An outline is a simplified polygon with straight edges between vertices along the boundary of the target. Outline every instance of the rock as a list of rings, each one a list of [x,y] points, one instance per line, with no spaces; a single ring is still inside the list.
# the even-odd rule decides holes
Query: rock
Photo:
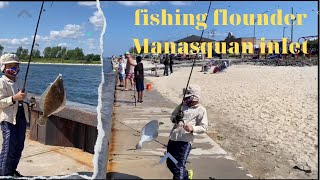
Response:
[[[293,169],[295,169],[306,172],[307,173],[311,173],[311,171],[312,173],[311,168],[308,164],[309,163],[304,163],[306,164],[300,164],[293,167]]]
[[[257,147],[257,145],[253,144],[252,147]]]
[[[217,136],[218,140],[223,140],[225,138],[221,135],[219,135]]]

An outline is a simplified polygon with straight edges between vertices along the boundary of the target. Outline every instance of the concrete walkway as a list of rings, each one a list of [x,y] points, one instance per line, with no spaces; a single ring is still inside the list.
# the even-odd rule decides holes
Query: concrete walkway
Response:
[[[173,103],[164,99],[156,90],[146,91],[143,104],[138,104],[135,108],[133,96],[134,91],[122,91],[117,87],[115,98],[113,121],[113,125],[110,139],[109,152],[108,177],[111,179],[117,179],[121,178],[130,179],[172,179],[172,173],[166,168],[166,163],[160,164],[159,162],[167,148],[163,145],[167,145],[169,133],[172,127],[172,123],[169,119],[171,113],[176,105]],[[194,179],[210,179],[208,178],[223,179],[229,178],[238,179],[247,179],[253,177],[242,169],[223,149],[205,134],[196,136],[191,153],[188,159],[187,168],[194,170]],[[135,150],[135,147],[140,138],[140,131],[144,125],[151,120],[157,120],[164,123],[160,128],[159,136],[156,141],[144,143],[142,150]]]
[[[25,143],[25,147],[19,164],[17,169],[22,175],[31,177],[38,176],[60,176],[69,175],[75,173],[88,175],[89,176],[93,170],[93,165],[92,161],[93,157],[93,154],[88,153],[76,148],[67,147],[55,146],[44,145],[36,141],[33,141],[28,138],[29,134],[27,131],[27,135]],[[2,149],[2,131],[0,134],[0,149]],[[76,178],[80,178],[77,175]]]

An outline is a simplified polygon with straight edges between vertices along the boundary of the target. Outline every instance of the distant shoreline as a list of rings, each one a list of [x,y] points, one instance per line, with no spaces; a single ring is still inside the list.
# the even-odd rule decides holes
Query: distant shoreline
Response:
[[[32,62],[29,64],[34,64],[49,65],[73,65],[88,66],[101,66],[101,64],[87,64],[73,63],[48,63],[36,62]],[[28,62],[21,62],[21,64],[28,64]]]

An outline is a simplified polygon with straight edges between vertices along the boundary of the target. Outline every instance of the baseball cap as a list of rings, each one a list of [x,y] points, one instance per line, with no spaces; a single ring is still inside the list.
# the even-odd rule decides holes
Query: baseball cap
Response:
[[[13,54],[5,54],[0,57],[0,61],[1,65],[3,65],[13,63],[20,63],[20,61],[17,55]]]
[[[126,52],[125,55],[130,55],[130,53],[128,52]]]

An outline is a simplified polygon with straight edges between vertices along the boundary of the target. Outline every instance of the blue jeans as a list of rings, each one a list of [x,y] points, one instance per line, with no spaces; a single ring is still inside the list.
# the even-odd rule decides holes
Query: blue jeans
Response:
[[[19,106],[17,114],[17,122],[15,126],[14,124],[4,121],[1,122],[1,127],[3,138],[2,150],[0,156],[0,175],[3,176],[8,176],[13,174],[13,173],[16,169],[20,160],[22,152],[24,148],[24,144],[26,132],[26,121],[23,106]]]
[[[173,175],[173,179],[188,179],[188,172],[185,166],[186,162],[191,150],[191,143],[180,141],[175,141],[169,140],[167,148],[167,152],[171,154],[178,162],[176,165],[169,157],[166,162],[167,164],[167,166],[172,173]]]

